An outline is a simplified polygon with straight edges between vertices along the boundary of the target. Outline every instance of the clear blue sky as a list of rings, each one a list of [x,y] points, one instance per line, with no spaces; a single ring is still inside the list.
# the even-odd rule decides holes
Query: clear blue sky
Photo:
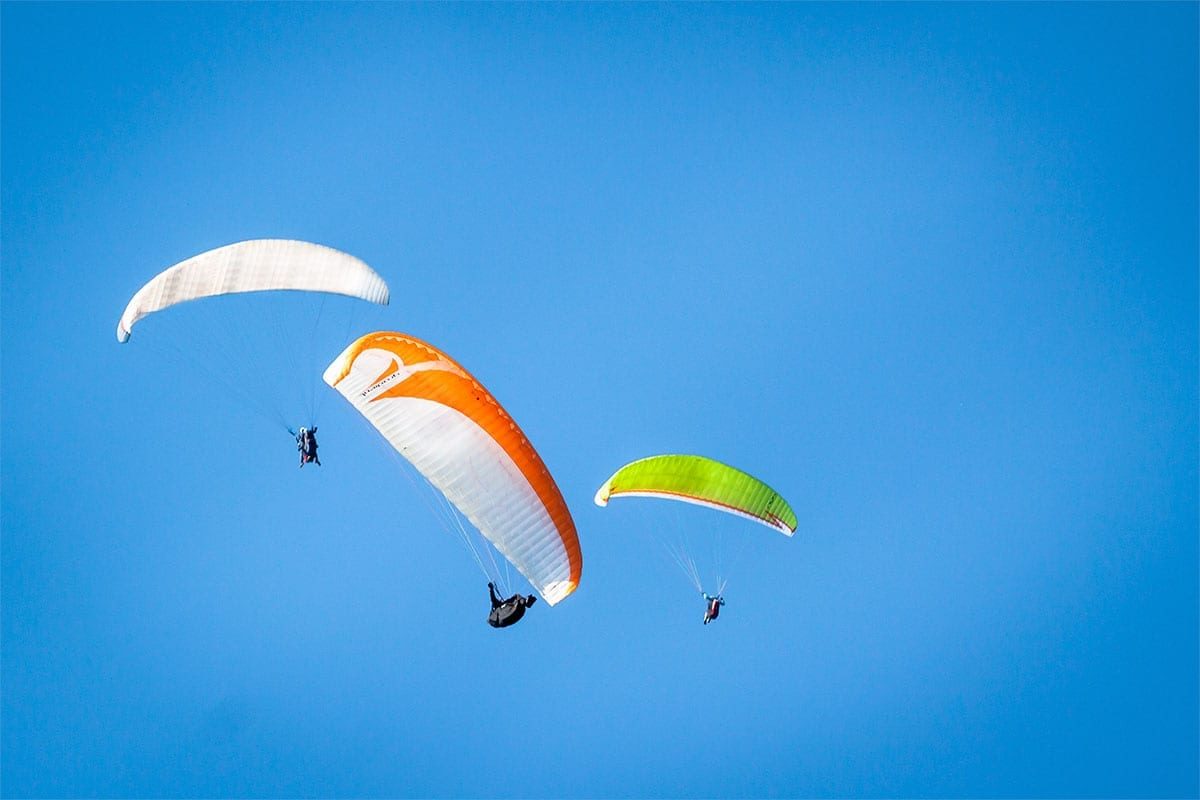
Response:
[[[2,793],[6,796],[788,797],[793,796],[1196,796],[1198,767],[1197,4],[791,5],[86,5],[5,3],[2,8]],[[322,469],[297,470],[291,442],[199,371],[148,354],[154,321],[122,347],[112,332],[126,300],[155,271],[211,247],[262,236],[326,242],[366,259],[392,283],[393,304],[369,322],[435,342],[477,374],[521,423],[557,478],[578,523],[586,564],[579,592],[502,633],[488,628],[482,577],[345,403],[324,386]],[[616,466],[644,454],[702,452],[761,475],[789,499],[801,518],[795,539],[642,500],[596,509],[591,494]],[[701,627],[699,599],[654,543],[655,530],[753,537],[717,625]],[[344,341],[285,373],[316,378]],[[267,325],[248,312],[235,333],[257,343]]]

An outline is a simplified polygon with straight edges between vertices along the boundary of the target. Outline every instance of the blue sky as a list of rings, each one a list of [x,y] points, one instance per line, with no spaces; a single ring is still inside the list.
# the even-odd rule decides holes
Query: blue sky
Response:
[[[760,5],[4,4],[2,9],[2,787],[4,796],[788,797],[795,796],[1196,796],[1198,767],[1197,4]],[[185,313],[150,321],[123,347],[112,332],[127,298],[157,270],[214,246],[268,236],[335,245],[368,261],[392,284],[392,305],[359,323],[427,338],[471,369],[516,417],[548,463],[577,519],[585,559],[577,594],[501,633],[487,627],[484,579],[348,405],[322,385],[322,469],[297,471],[289,438],[184,359],[153,355],[155,340],[207,359],[209,338]],[[592,493],[624,461],[670,451],[706,453],[760,475],[790,500],[801,521],[794,540],[720,515],[643,500],[595,508]],[[749,536],[717,625],[700,626],[701,602],[655,542],[666,531],[698,543]],[[219,326],[249,352],[282,329],[236,303]],[[266,359],[262,372],[311,387],[344,339],[288,368]]]

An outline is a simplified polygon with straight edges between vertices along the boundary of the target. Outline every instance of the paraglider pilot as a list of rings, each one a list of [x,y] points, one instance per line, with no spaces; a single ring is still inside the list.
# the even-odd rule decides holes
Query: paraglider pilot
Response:
[[[522,596],[518,593],[503,601],[496,595],[494,584],[489,582],[488,586],[492,607],[488,617],[488,624],[496,628],[506,627],[515,624],[524,616],[526,609],[532,606],[537,600],[535,595]]]
[[[718,618],[720,611],[720,607],[725,604],[723,597],[719,595],[714,597],[702,592],[702,594],[707,604],[702,624],[706,625]]]
[[[321,465],[317,454],[318,445],[315,437],[316,427],[309,429],[302,426],[297,434],[289,428],[289,432],[296,436],[297,446],[300,456],[300,469],[307,463],[311,462],[319,466]]]

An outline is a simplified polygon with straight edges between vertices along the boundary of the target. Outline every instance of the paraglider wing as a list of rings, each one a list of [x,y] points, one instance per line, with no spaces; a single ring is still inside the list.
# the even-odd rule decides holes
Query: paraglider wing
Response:
[[[348,399],[396,450],[442,493],[528,580],[549,604],[556,604],[576,589],[583,561],[572,517],[553,478],[518,426],[489,392],[457,363],[431,345],[400,333],[378,332],[364,336],[349,346],[326,370],[323,380]]]
[[[129,340],[134,324],[147,315],[185,301],[226,294],[278,290],[325,292],[359,298],[371,303],[386,305],[389,300],[388,287],[381,277],[361,260],[332,248],[301,241],[263,239],[242,242],[211,250],[174,265],[153,278],[138,291],[129,302],[117,326],[117,340],[122,343]]]
[[[790,536],[795,532],[798,523],[796,515],[783,498],[766,484],[751,475],[709,458],[693,455],[659,455],[632,462],[622,467],[600,487],[595,496],[596,505],[605,506],[611,497],[630,496],[657,497],[699,504],[752,519]]]

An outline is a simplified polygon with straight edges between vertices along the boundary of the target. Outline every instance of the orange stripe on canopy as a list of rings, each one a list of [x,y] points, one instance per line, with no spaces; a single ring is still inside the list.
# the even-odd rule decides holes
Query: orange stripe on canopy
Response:
[[[412,372],[372,398],[371,403],[381,399],[409,397],[429,400],[454,409],[483,429],[502,449],[528,482],[545,508],[561,539],[569,562],[569,594],[579,583],[582,566],[581,550],[574,522],[560,491],[542,460],[517,424],[498,402],[473,376],[447,355],[426,342],[395,332],[378,332],[362,337],[344,352],[341,368],[328,382],[335,386],[348,375],[356,358],[366,350],[383,350],[393,353],[404,366],[424,365],[432,366],[432,362],[444,362],[447,368],[428,368]],[[382,372],[372,385],[376,385],[398,371],[401,366],[394,364]]]

